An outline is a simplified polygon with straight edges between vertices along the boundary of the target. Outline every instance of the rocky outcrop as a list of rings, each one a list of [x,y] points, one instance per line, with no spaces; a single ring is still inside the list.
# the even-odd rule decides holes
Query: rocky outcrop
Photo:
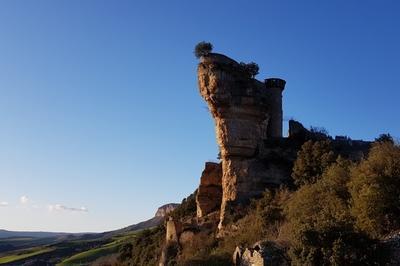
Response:
[[[271,171],[260,157],[264,149],[264,142],[269,138],[282,138],[282,91],[285,85],[285,81],[280,79],[269,79],[264,83],[250,77],[237,62],[221,54],[210,54],[202,57],[198,67],[198,82],[201,95],[207,103],[215,122],[217,140],[220,150],[222,165],[222,186],[223,194],[221,208],[220,229],[223,225],[226,210],[259,194],[271,183],[278,185],[284,177],[280,176],[271,176]]]
[[[164,217],[168,215],[171,212],[181,204],[173,203],[168,203],[170,204],[166,204],[158,208],[155,214],[155,217]]]
[[[182,230],[182,226],[181,222],[177,221],[174,221],[172,217],[169,217],[168,221],[166,223],[166,243],[172,243],[170,242],[178,243],[180,234]]]
[[[276,243],[265,241],[267,242],[259,242],[255,244],[250,248],[236,247],[235,251],[233,255],[233,259],[234,265],[239,266],[268,266],[272,265],[281,266],[290,265],[289,261],[285,254],[283,248],[275,244]]]
[[[222,197],[222,168],[220,163],[206,162],[200,181],[200,184],[196,195],[197,213],[197,217],[202,217],[214,211],[219,210],[221,205]]]

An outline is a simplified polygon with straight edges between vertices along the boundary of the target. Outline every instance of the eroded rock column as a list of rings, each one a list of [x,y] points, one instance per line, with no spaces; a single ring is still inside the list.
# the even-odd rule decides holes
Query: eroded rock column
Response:
[[[226,210],[232,206],[247,200],[260,190],[259,184],[262,180],[257,169],[260,165],[257,161],[257,156],[263,148],[264,141],[267,137],[267,130],[269,118],[269,107],[270,95],[264,83],[250,77],[237,62],[221,54],[211,54],[202,58],[198,68],[198,80],[200,92],[207,103],[212,115],[215,120],[217,141],[220,149],[222,164],[222,184],[223,194],[221,208],[220,229],[224,224]]]

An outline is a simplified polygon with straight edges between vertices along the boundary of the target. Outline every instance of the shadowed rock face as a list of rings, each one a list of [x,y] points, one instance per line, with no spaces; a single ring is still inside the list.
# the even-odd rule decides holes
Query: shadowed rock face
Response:
[[[219,210],[221,205],[222,195],[222,184],[221,186],[222,173],[221,164],[218,163],[206,162],[204,170],[201,177],[200,185],[198,189],[196,196],[197,212],[197,217],[202,217],[214,211]]]
[[[282,119],[281,96],[283,88],[267,88],[266,84],[250,77],[237,62],[223,55],[217,54],[211,54],[201,58],[198,68],[198,82],[201,95],[207,103],[215,122],[217,140],[220,150],[222,162],[222,186],[223,192],[220,227],[223,225],[226,210],[231,203],[239,203],[261,193],[265,187],[260,185],[266,183],[265,166],[258,158],[264,149],[264,142],[269,137],[281,137],[282,125],[277,122]],[[280,83],[272,82],[272,84],[283,85]],[[273,79],[284,82],[283,80]]]

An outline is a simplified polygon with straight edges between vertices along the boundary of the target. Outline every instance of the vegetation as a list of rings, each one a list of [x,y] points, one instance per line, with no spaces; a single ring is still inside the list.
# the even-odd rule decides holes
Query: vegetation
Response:
[[[88,264],[95,261],[100,258],[113,254],[118,253],[119,249],[126,243],[130,243],[136,236],[137,232],[129,232],[124,234],[115,236],[111,238],[111,242],[108,242],[101,246],[77,253],[70,257],[65,259],[58,265],[60,266],[69,265],[84,264]]]
[[[208,42],[203,41],[201,42],[200,42],[195,46],[194,53],[197,59],[203,56],[207,56],[208,54],[212,52],[213,46],[212,44]]]
[[[2,264],[20,261],[20,260],[36,256],[42,254],[50,252],[54,250],[53,248],[47,247],[43,248],[39,247],[40,248],[35,248],[27,250],[24,250],[15,254],[13,254],[6,256],[0,258],[0,264]]]
[[[186,198],[182,200],[181,204],[168,215],[172,216],[175,220],[179,220],[185,217],[191,216],[192,217],[196,215],[196,198],[197,190],[194,192]]]
[[[298,153],[297,159],[295,162],[293,170],[292,177],[294,179],[294,183],[298,186],[315,183],[322,175],[326,168],[330,166],[334,162],[336,157],[334,153],[331,148],[331,143],[329,140],[315,141],[310,140],[303,144],[300,151]]]
[[[374,144],[371,149],[368,158],[362,161],[352,172],[352,177],[349,185],[352,198],[352,213],[356,219],[357,228],[366,232],[372,237],[381,237],[390,232],[400,228],[400,202],[399,198],[400,192],[400,147],[396,145],[391,141],[379,141]]]
[[[375,142],[389,142],[394,143],[394,141],[393,137],[389,134],[381,134],[377,139],[376,137]]]
[[[371,148],[367,157],[358,161],[351,161],[335,154],[329,139],[307,141],[302,146],[293,167],[292,176],[297,186],[291,189],[284,187],[266,190],[261,198],[255,199],[241,210],[244,214],[231,221],[226,227],[227,234],[217,239],[215,228],[202,229],[194,234],[191,242],[182,246],[171,246],[170,249],[165,249],[171,265],[232,265],[231,258],[236,245],[249,246],[261,240],[276,244],[282,254],[290,260],[291,265],[384,265],[388,257],[380,241],[387,234],[398,231],[400,226],[400,148],[392,139],[385,135],[378,138]],[[164,234],[160,228],[155,231],[150,231],[142,237],[135,240],[127,252],[122,249],[120,254],[128,254],[131,265],[140,265],[153,264],[158,261]],[[172,213],[173,219],[182,220],[195,216],[195,192],[183,201],[181,206]]]
[[[317,182],[306,184],[293,194],[285,209],[286,216],[288,223],[290,246],[289,254],[294,265],[341,265],[346,264],[350,265],[360,263],[366,265],[373,264],[374,260],[370,255],[375,253],[369,249],[373,248],[372,241],[363,234],[355,231],[352,217],[347,202],[348,196],[346,184],[349,179],[348,171],[351,164],[343,160],[331,166]]]
[[[131,265],[140,266],[153,265],[157,265],[161,255],[163,240],[165,237],[165,230],[163,224],[152,229],[146,229],[137,234],[134,240],[121,246],[120,252],[118,258],[118,265]]]
[[[240,65],[242,69],[249,77],[254,78],[259,72],[259,68],[258,64],[257,64],[253,62],[248,63],[240,62]]]

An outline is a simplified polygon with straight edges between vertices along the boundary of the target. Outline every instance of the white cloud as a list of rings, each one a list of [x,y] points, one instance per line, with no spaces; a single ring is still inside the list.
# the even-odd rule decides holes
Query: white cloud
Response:
[[[27,196],[24,195],[20,197],[20,203],[23,204],[27,204],[29,200]]]
[[[3,202],[0,202],[0,207],[6,207],[10,204],[9,203],[5,201],[1,201]]]
[[[87,208],[83,206],[79,208],[69,207],[60,204],[56,204],[54,205],[49,205],[48,208],[49,211],[65,211],[82,212],[88,212],[88,210]]]

